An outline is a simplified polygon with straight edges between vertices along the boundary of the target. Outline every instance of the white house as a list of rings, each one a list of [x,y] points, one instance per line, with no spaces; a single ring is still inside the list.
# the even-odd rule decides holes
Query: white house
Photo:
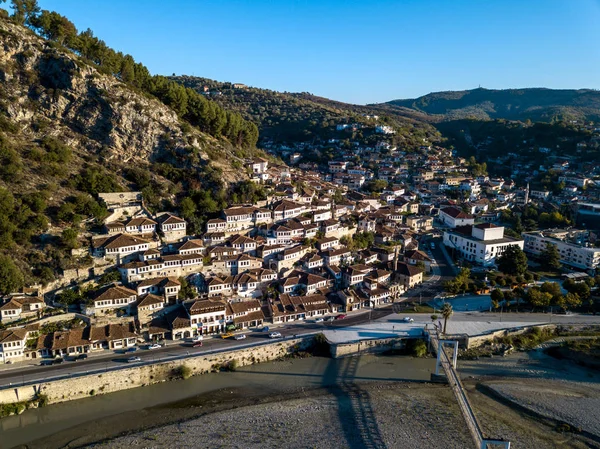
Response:
[[[524,245],[524,241],[520,239],[516,239],[504,236],[504,227],[500,227],[490,223],[484,223],[457,230],[449,230],[444,232],[443,241],[448,248],[455,250],[460,257],[468,261],[472,262],[485,266],[489,266],[494,264],[497,257],[501,255],[508,246],[517,246],[523,250]]]
[[[474,221],[475,221],[473,216],[462,211],[462,210],[455,207],[447,207],[440,210],[439,215],[440,221],[451,228],[455,228],[461,226],[474,225]]]

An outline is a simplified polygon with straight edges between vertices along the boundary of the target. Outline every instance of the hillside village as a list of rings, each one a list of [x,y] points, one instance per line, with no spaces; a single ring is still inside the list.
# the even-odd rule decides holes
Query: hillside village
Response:
[[[448,256],[464,266],[493,267],[498,257],[510,246],[518,246],[535,259],[549,242],[558,247],[563,265],[593,275],[600,262],[600,252],[594,232],[573,229],[534,229],[521,235],[512,228],[532,208],[550,217],[558,210],[564,210],[565,197],[517,185],[512,180],[487,176],[478,165],[459,157],[450,149],[428,144],[408,153],[382,139],[373,147],[339,148],[338,157],[324,164],[294,161],[294,150],[269,147],[268,152],[289,159],[290,166],[261,158],[247,159],[246,166],[254,181],[268,187],[268,198],[256,204],[233,204],[205,223],[203,235],[188,235],[187,221],[169,212],[150,214],[140,192],[102,193],[98,196],[110,212],[99,232],[90,234],[87,249],[73,250],[90,254],[93,266],[50,291],[39,286],[6,296],[0,308],[0,361],[7,363],[42,357],[76,356],[93,351],[125,349],[168,340],[187,340],[207,335],[233,336],[232,331],[306,320],[336,319],[358,310],[371,309],[408,300],[412,289],[421,285],[433,273],[436,262],[422,237],[439,235]],[[565,190],[571,189],[568,206],[579,222],[591,223],[600,216],[600,206],[586,201],[596,191],[595,182],[579,172],[564,173]],[[578,194],[582,181],[586,195]],[[376,169],[365,168],[364,161]]]

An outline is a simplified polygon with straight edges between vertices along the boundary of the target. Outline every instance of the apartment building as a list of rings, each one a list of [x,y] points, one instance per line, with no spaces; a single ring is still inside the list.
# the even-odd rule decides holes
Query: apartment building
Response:
[[[572,267],[589,271],[597,269],[600,262],[600,248],[588,246],[574,241],[569,241],[573,231],[548,230],[525,233],[523,234],[524,240],[524,251],[529,254],[536,255],[540,255],[545,249],[547,244],[551,244],[557,247],[560,257],[561,263]]]

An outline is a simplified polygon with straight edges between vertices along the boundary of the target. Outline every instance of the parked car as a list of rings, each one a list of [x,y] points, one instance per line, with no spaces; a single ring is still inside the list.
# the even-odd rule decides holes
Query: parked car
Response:
[[[247,338],[245,334],[235,335],[235,340],[243,340]]]
[[[40,366],[48,366],[53,365],[54,361],[52,360],[43,360],[40,362]]]
[[[324,321],[324,318],[320,317],[318,318],[317,319],[316,317],[315,322],[319,323]]]
[[[201,347],[203,346],[203,342],[201,341],[194,343],[193,345],[194,349],[196,347]]]
[[[127,361],[129,363],[141,362],[141,358],[137,356],[133,356],[128,358]]]
[[[324,320],[324,321],[328,322],[331,321],[332,321],[336,318],[333,316],[327,316],[329,317],[325,317]]]
[[[198,342],[203,340],[203,336],[201,335],[197,335],[192,338],[192,342]]]
[[[129,352],[133,352],[137,351],[138,348],[136,347],[131,347],[130,349],[129,347],[127,351]]]
[[[221,334],[221,338],[224,339],[231,338],[235,336],[236,335],[232,332],[228,332]]]
[[[269,332],[270,328],[267,326],[266,326],[262,328],[262,332]]]
[[[430,247],[431,249],[435,249],[435,244],[434,242],[430,242]]]
[[[282,334],[278,332],[272,332],[269,334],[269,338],[275,339],[276,338],[282,338]]]
[[[405,322],[414,322],[414,319],[410,317],[404,317],[402,321]]]
[[[61,364],[65,361],[64,360],[63,358],[57,358],[53,360],[53,363],[56,364]]]
[[[161,345],[156,343],[154,344],[152,344],[148,346],[148,349],[151,350],[157,349],[161,348]]]
[[[348,316],[345,314],[340,314],[335,317],[336,320],[341,320],[346,318]]]
[[[78,360],[84,360],[88,358],[88,355],[86,354],[80,354],[75,358]]]

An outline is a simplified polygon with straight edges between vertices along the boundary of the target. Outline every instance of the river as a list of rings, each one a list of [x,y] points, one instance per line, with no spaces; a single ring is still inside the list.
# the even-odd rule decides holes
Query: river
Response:
[[[418,359],[402,356],[386,356],[365,355],[358,357],[335,359],[313,357],[265,363],[240,368],[235,372],[206,374],[188,379],[162,383],[29,410],[18,416],[12,416],[0,420],[0,448],[9,448],[26,444],[29,448],[42,447],[47,448],[62,447],[71,441],[71,447],[112,437],[124,433],[193,417],[226,400],[238,400],[239,404],[250,398],[279,397],[298,390],[327,387],[344,381],[363,382],[391,382],[405,380],[428,381],[435,365],[435,359]]]

